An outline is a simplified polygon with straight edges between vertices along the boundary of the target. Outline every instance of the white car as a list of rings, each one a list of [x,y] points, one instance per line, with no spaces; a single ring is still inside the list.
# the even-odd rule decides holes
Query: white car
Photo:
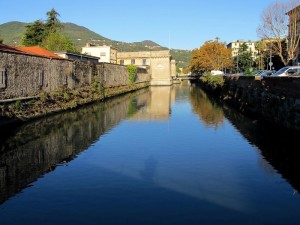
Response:
[[[300,66],[286,66],[288,67],[284,67],[279,70],[271,75],[270,77],[278,77],[295,76],[300,75]]]
[[[213,75],[224,75],[224,72],[219,70],[212,70],[211,73]]]

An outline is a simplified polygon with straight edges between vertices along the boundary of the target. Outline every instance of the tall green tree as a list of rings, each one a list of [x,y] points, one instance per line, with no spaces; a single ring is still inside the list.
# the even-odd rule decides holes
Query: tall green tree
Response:
[[[32,24],[30,24],[26,26],[26,30],[24,35],[22,39],[22,45],[27,46],[33,46],[40,45],[46,36],[46,28],[44,24],[41,20],[37,20]]]
[[[240,47],[238,53],[238,57],[237,55],[236,61],[238,64],[239,69],[246,73],[246,74],[250,74],[252,67],[252,66],[254,63],[254,61],[252,57],[252,53],[250,49],[249,51],[247,44],[245,43],[243,43]]]
[[[48,18],[47,19],[45,24],[47,32],[49,33],[53,33],[58,32],[61,28],[62,30],[63,26],[60,22],[58,18],[60,15],[59,13],[54,10],[56,9],[52,9],[46,13]]]
[[[63,26],[58,19],[59,14],[53,9],[47,12],[47,20],[43,23],[42,21],[38,20],[31,24],[26,27],[25,35],[22,40],[22,45],[29,46],[33,46],[38,45],[43,47],[51,51],[66,51],[79,52],[69,38],[59,32],[63,27]]]

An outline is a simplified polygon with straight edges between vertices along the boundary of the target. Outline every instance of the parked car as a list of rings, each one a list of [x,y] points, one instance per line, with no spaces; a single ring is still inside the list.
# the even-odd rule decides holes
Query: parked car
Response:
[[[300,66],[286,66],[288,67],[284,67],[279,70],[271,75],[271,77],[278,77],[295,76],[300,75]]]
[[[266,70],[255,70],[251,72],[251,75],[256,76],[260,75],[261,73],[265,71]]]
[[[261,78],[270,76],[275,73],[273,72],[275,71],[270,70],[266,70],[262,72],[258,75],[261,77]]]
[[[224,72],[219,70],[212,70],[211,73],[213,75],[224,75]]]

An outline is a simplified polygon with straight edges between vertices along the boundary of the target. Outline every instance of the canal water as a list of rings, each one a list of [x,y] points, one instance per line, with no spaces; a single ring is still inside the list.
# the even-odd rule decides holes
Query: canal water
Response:
[[[0,225],[46,225],[109,224],[152,225],[169,224],[173,225],[214,224],[264,224],[300,224],[300,170],[299,135],[290,133],[257,120],[246,117],[228,106],[219,103],[197,87],[186,85],[179,85],[170,87],[153,87],[95,104],[70,112],[59,114],[16,127],[2,127],[0,133]]]

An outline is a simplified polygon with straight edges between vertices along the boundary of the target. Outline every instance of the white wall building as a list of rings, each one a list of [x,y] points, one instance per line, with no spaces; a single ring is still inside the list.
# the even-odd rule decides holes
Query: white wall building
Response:
[[[82,54],[85,54],[97,57],[99,57],[99,62],[111,63],[116,64],[117,62],[117,49],[114,48],[110,46],[98,46],[92,45],[88,43],[85,47],[82,47]]]
[[[227,48],[232,50],[232,56],[233,58],[239,55],[239,50],[244,43],[248,46],[248,52],[249,50],[252,54],[252,58],[255,59],[256,59],[258,55],[258,51],[255,46],[255,43],[257,42],[251,41],[245,41],[239,40],[231,42],[227,45]]]

